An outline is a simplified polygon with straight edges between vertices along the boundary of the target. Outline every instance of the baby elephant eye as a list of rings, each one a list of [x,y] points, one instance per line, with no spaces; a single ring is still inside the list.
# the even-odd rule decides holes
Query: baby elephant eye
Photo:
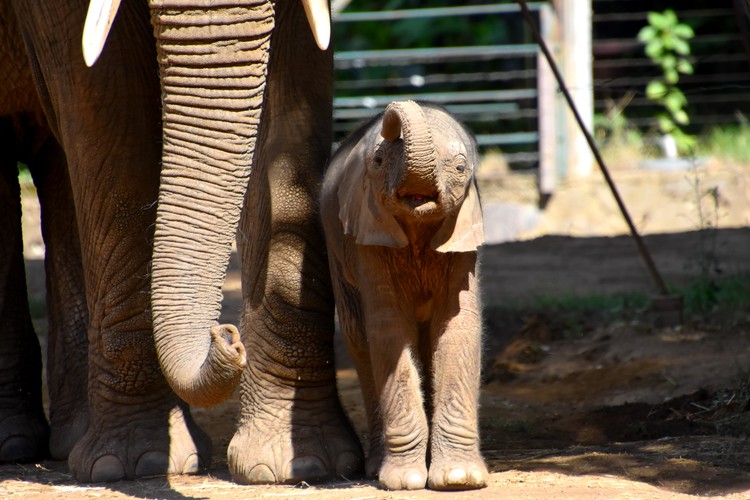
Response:
[[[461,173],[462,173],[465,171],[466,167],[464,163],[458,163],[456,166],[456,170]]]
[[[373,160],[375,164],[379,166],[382,165],[383,161],[383,157],[379,155],[376,155]]]

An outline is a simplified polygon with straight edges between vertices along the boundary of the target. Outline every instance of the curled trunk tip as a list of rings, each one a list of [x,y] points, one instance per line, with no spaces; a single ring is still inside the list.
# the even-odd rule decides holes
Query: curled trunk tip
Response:
[[[210,333],[210,345],[204,361],[200,363],[195,363],[195,359],[187,359],[168,355],[170,351],[168,345],[163,345],[165,353],[162,368],[166,377],[177,395],[189,404],[199,406],[211,406],[219,403],[230,397],[236,388],[247,362],[247,355],[238,330],[232,325],[218,325],[211,328]],[[157,348],[162,344],[157,336]]]

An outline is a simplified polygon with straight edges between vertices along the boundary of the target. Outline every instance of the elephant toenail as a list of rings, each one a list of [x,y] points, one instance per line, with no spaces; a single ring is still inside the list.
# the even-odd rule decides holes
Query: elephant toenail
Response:
[[[91,469],[91,482],[111,482],[120,480],[125,477],[125,469],[119,458],[113,455],[104,455],[95,461]]]
[[[186,460],[183,466],[182,473],[185,474],[194,474],[199,472],[201,468],[201,463],[198,454],[193,453]]]
[[[467,477],[466,470],[459,468],[450,470],[448,474],[447,480],[448,484],[462,484],[466,482]]]
[[[150,451],[141,455],[137,463],[135,472],[137,477],[143,477],[164,475],[171,472],[178,472],[172,461],[165,453],[154,451]]]
[[[299,479],[310,480],[323,478],[328,476],[329,472],[322,461],[322,460],[317,457],[311,456],[294,458],[287,466],[285,474],[287,480],[295,480]]]
[[[272,471],[270,467],[264,464],[259,464],[254,466],[244,478],[234,477],[232,478],[239,483],[252,484],[275,484],[277,480],[275,475]]]
[[[471,472],[471,476],[472,484],[479,485],[485,485],[486,483],[484,476],[480,470],[474,470]]]
[[[421,473],[417,472],[411,472],[406,475],[404,487],[409,490],[421,489],[425,487],[426,482],[426,478]]]

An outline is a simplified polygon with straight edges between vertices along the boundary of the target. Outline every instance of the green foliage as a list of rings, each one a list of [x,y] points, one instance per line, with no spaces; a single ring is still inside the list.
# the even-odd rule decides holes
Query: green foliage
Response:
[[[625,115],[624,110],[634,96],[629,93],[618,102],[607,102],[605,113],[597,113],[594,117],[594,135],[605,161],[612,166],[638,162],[645,157],[651,156],[651,151],[641,131],[629,121]]]
[[[685,109],[687,105],[687,98],[677,86],[681,74],[693,74],[693,68],[687,57],[691,54],[689,41],[695,34],[689,25],[680,23],[673,10],[669,9],[661,13],[649,11],[648,18],[649,24],[640,30],[638,38],[645,46],[645,54],[662,70],[662,77],[649,82],[646,89],[646,96],[664,107],[666,112],[657,114],[658,127],[662,133],[672,135],[682,153],[691,153],[696,143],[695,137],[684,132],[682,126],[689,124],[689,117]]]
[[[698,154],[702,156],[708,156],[722,160],[729,160],[738,164],[750,164],[750,125],[747,119],[742,115],[738,115],[739,124],[725,127],[719,127],[713,128],[699,138],[697,149]]]
[[[720,278],[698,278],[683,290],[679,291],[683,298],[686,311],[696,314],[706,313],[718,308],[746,311],[750,308],[750,275],[744,274],[737,274]]]

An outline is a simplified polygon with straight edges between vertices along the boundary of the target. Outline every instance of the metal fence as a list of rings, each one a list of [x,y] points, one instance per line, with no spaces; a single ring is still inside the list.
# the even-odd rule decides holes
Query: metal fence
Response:
[[[499,148],[512,168],[538,170],[540,183],[565,176],[566,129],[564,117],[567,112],[547,67],[522,20],[519,8],[515,2],[487,5],[416,9],[382,12],[341,13],[334,18],[336,93],[334,104],[334,139],[339,140],[360,122],[382,110],[389,101],[400,99],[428,100],[444,105],[474,130],[481,148]],[[690,132],[699,133],[704,127],[737,123],[750,109],[750,74],[747,56],[744,52],[732,0],[719,0],[713,4],[698,0],[593,0],[593,75],[594,111],[605,116],[613,105],[624,106],[624,114],[632,124],[646,131],[655,129],[658,106],[645,97],[645,87],[658,73],[658,68],[645,57],[636,33],[647,23],[647,11],[674,8],[680,20],[694,26],[696,36],[691,44],[695,74],[683,77],[679,85],[687,96],[691,123]],[[338,31],[357,23],[379,23],[381,30],[392,30],[405,21],[419,19],[434,22],[437,31],[441,20],[485,19],[489,16],[508,34],[500,43],[489,45],[452,45],[448,43],[418,48],[393,46],[387,50],[341,50],[336,42]],[[559,58],[557,18],[551,2],[529,2],[542,35]]]
[[[441,104],[472,128],[481,148],[500,148],[513,168],[537,168],[542,159],[539,121],[546,117],[554,120],[554,113],[540,112],[539,79],[544,77],[539,73],[538,48],[522,30],[513,29],[503,44],[417,48],[395,47],[385,50],[335,51],[336,97],[334,103],[334,131],[336,139],[340,139],[360,122],[379,112],[391,101],[404,99],[425,100]],[[523,25],[519,7],[514,3],[501,4],[403,10],[399,11],[343,13],[334,18],[334,38],[339,25],[355,23],[381,23],[383,29],[390,29],[394,23],[417,19],[474,18],[492,16],[499,24]],[[545,2],[532,2],[528,5],[536,13],[545,33],[551,33],[551,6]]]

